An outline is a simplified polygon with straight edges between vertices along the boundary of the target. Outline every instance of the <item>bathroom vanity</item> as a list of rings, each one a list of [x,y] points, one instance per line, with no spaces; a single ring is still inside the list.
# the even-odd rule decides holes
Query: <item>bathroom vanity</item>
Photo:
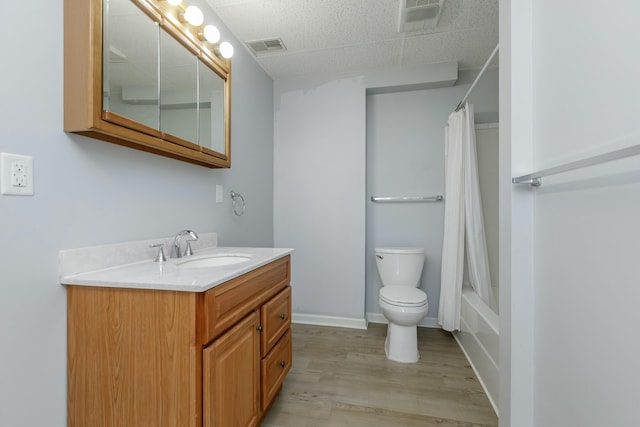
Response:
[[[184,268],[171,260],[163,263],[145,262],[83,274],[62,276],[67,289],[68,313],[68,426],[254,426],[259,424],[277,395],[291,364],[291,320],[290,250],[264,249],[269,256],[258,256],[259,249],[254,249],[250,260],[222,267]],[[204,255],[196,253],[191,260],[207,259]]]

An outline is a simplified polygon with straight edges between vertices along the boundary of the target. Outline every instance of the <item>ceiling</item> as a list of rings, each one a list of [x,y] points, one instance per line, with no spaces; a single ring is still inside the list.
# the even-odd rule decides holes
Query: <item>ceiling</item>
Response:
[[[457,61],[460,70],[481,68],[498,42],[498,0],[444,0],[437,26],[430,29],[408,32],[398,32],[400,10],[408,0],[206,0],[237,39],[244,43],[256,40],[280,38],[286,47],[286,51],[270,52],[256,58],[261,67],[275,80],[305,76],[345,74],[385,68],[418,67],[440,62]]]

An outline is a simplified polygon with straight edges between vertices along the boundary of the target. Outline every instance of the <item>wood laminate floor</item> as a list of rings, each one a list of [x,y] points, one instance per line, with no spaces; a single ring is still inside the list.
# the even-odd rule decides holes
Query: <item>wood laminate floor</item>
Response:
[[[293,366],[284,382],[282,390],[261,427],[337,427],[341,426],[356,427],[409,427],[498,426],[498,420],[471,367],[451,334],[439,329],[418,328],[420,359],[418,363],[406,364],[389,361],[384,352],[386,324],[370,324],[368,330],[361,330],[293,324]]]

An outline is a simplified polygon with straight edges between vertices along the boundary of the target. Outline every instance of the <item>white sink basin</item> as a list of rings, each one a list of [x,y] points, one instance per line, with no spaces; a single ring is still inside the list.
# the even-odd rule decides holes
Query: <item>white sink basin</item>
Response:
[[[230,254],[220,254],[218,255],[214,255],[178,262],[177,266],[181,268],[203,268],[225,266],[241,263],[252,259],[250,256]]]

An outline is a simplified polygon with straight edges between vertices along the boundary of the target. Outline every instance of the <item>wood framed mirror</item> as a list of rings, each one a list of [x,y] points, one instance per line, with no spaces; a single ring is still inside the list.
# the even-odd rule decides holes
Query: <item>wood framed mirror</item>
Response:
[[[200,29],[181,20],[182,6],[171,6],[166,0],[65,0],[64,130],[70,132],[208,167],[231,167],[230,113],[231,85],[231,65],[229,60],[217,55],[216,46],[202,40],[199,34]]]

